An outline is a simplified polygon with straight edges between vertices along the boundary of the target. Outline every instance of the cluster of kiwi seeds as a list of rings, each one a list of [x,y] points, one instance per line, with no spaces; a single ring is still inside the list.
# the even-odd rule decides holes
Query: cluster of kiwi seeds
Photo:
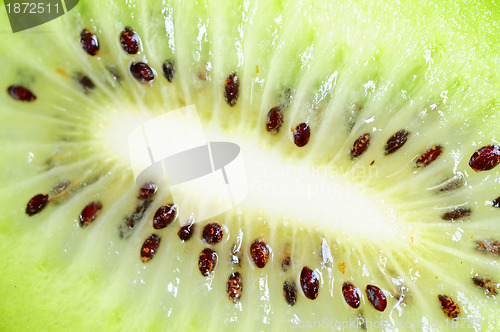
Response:
[[[282,282],[283,305],[294,306],[300,299],[316,300],[322,288],[321,277],[315,269],[306,265],[302,266],[299,275],[290,275],[290,269],[294,260],[289,250],[280,248],[280,252],[273,251],[274,245],[263,236],[252,240],[247,247],[243,249],[241,237],[231,248],[229,252],[220,252],[217,246],[224,239],[230,226],[221,224],[217,219],[204,222],[200,226],[191,219],[180,223],[177,233],[180,243],[186,243],[196,237],[202,241],[204,247],[198,255],[198,271],[203,278],[211,278],[223,256],[234,269],[227,278],[226,289],[228,300],[237,304],[245,295],[245,275],[238,269],[248,260],[258,269],[264,269],[271,264],[278,264],[286,277]],[[147,265],[154,259],[162,244],[162,230],[174,227],[181,207],[173,202],[164,202],[155,212],[153,218],[148,221],[150,232],[144,239],[136,258]],[[362,308],[363,291],[371,307],[384,313],[390,300],[395,300],[399,303],[406,301],[404,292],[388,295],[388,291],[374,284],[354,285],[347,276],[341,283],[340,291],[346,303],[353,309]],[[377,137],[377,132],[362,132],[350,145],[349,158],[354,162],[368,152],[374,139],[383,139],[385,143],[383,153],[386,157],[395,154],[414,138],[408,128],[401,128],[389,137]],[[26,204],[25,213],[29,216],[41,215],[49,204],[58,204],[83,187],[91,185],[95,180],[91,176],[82,181],[65,181],[55,184],[50,191],[35,194]],[[139,188],[134,209],[123,218],[117,230],[121,239],[129,238],[138,224],[143,220],[152,206],[160,187],[153,181],[147,181]],[[164,80],[171,84],[176,78],[176,62],[172,59],[166,59],[161,68],[154,68],[145,62],[133,60],[127,69],[129,75],[138,82],[147,85],[158,79],[157,72],[161,71]],[[292,97],[292,91],[285,88],[280,102],[270,108],[260,125],[272,137],[282,134],[288,105]],[[469,168],[475,172],[487,172],[500,165],[500,147],[497,143],[480,146],[469,158]],[[99,216],[107,207],[101,200],[92,200],[84,206],[78,218],[81,231],[85,231],[99,221]],[[238,72],[228,72],[223,88],[218,91],[231,108],[238,103],[242,89]],[[117,31],[117,41],[125,54],[136,55],[141,51],[141,39],[133,27],[124,27],[122,31]],[[435,143],[429,146],[415,158],[413,169],[420,170],[437,162],[446,150],[446,144]],[[99,37],[91,28],[84,28],[75,40],[91,58],[99,55],[101,44]],[[305,120],[292,126],[291,144],[300,149],[308,145],[315,128]],[[29,86],[12,82],[5,92],[16,101],[37,104],[37,94]],[[457,301],[446,294],[433,294],[447,318],[460,318],[461,309]],[[492,257],[500,257],[500,242],[496,239],[479,239],[474,242],[476,251]],[[493,276],[474,275],[471,281],[489,296],[497,295],[499,285]],[[471,216],[474,212],[470,206],[452,207],[440,216],[443,221],[454,222]],[[88,94],[99,87],[87,75],[79,73],[74,77],[83,91]],[[464,186],[463,177],[445,181],[437,190],[441,192],[452,192]],[[323,262],[334,263],[327,242],[323,239],[317,243]],[[116,68],[108,67],[109,72],[119,81],[124,79]],[[491,197],[491,207],[500,208],[500,198]],[[197,77],[203,81],[210,71],[200,71]],[[339,271],[345,271],[345,263],[339,261]],[[360,111],[363,106],[355,105],[355,113]],[[279,259],[272,259],[273,252],[278,255]],[[374,165],[375,159],[369,164]]]
[[[500,145],[489,145],[480,148],[471,156],[469,164],[475,172],[491,170],[500,163]],[[158,188],[154,182],[147,182],[141,187],[138,197],[139,203],[134,213],[125,219],[125,229],[132,229],[136,221],[141,219],[145,210],[149,207]],[[300,284],[306,298],[313,300],[317,298],[319,291],[319,276],[311,268],[304,266],[300,275]],[[154,229],[159,230],[168,226],[176,219],[177,207],[173,202],[162,206],[156,211],[152,224]],[[265,268],[269,258],[269,247],[262,239],[256,239],[249,248],[249,253],[255,265],[259,268]],[[204,276],[208,276],[214,271],[218,258],[217,252],[207,247],[199,255],[199,271]],[[130,74],[141,83],[151,82],[155,77],[155,71],[145,62],[135,62],[130,65]],[[120,42],[124,51],[129,54],[136,54],[139,49],[139,37],[129,26],[120,33]],[[216,222],[210,222],[203,227],[202,237],[209,246],[221,242],[224,232],[222,226]],[[368,299],[375,309],[383,312],[387,306],[387,299],[381,289],[374,285],[366,285],[365,291]],[[227,78],[223,92],[227,103],[231,106],[236,104],[239,92],[238,75],[232,72]],[[145,240],[139,256],[145,263],[153,258],[161,243],[161,237],[154,233]],[[385,148],[385,155],[394,153],[406,143],[411,134],[403,128],[388,139]],[[98,36],[86,29],[81,32],[80,40],[83,50],[92,56],[97,55],[99,50]],[[238,301],[242,294],[242,277],[238,271],[228,276],[227,289],[229,300]],[[269,133],[277,134],[283,123],[283,112],[278,105],[270,110],[265,125]],[[85,227],[94,222],[103,206],[97,201],[86,205],[80,215],[80,226]],[[358,288],[347,281],[342,284],[342,293],[346,302],[354,309],[360,307],[360,293]],[[41,212],[50,201],[49,194],[43,193],[34,196],[27,204],[26,213],[31,216]],[[444,152],[444,147],[436,145],[420,155],[416,161],[416,167],[426,167],[436,160]],[[307,123],[303,122],[297,125],[292,133],[296,147],[303,147],[309,142],[311,131]],[[11,85],[7,92],[16,100],[31,102],[36,100],[35,94],[26,87],[19,85]],[[371,137],[371,133],[364,133],[352,145],[350,155],[352,159],[358,158],[368,149]],[[447,296],[439,294],[438,298],[446,315],[452,318],[458,317],[460,310],[454,301]],[[289,305],[294,305],[297,300],[297,287],[294,281],[285,281],[283,285],[284,298]],[[454,220],[470,215],[470,208],[457,208],[442,215],[442,220]],[[478,249],[500,255],[500,242],[477,241]],[[179,229],[178,234],[181,241],[189,241],[195,229],[194,223],[190,222]],[[496,294],[497,286],[492,281],[474,277],[474,283],[485,288],[490,294]],[[171,83],[175,70],[172,60],[167,60],[162,68],[163,75]],[[88,77],[84,76],[79,80],[84,89],[93,89],[94,85]],[[285,272],[290,264],[290,255],[285,255],[282,262],[282,267]],[[500,196],[491,203],[496,207],[500,207]],[[56,187],[61,188],[69,185],[65,183]],[[127,230],[121,230],[122,238]]]

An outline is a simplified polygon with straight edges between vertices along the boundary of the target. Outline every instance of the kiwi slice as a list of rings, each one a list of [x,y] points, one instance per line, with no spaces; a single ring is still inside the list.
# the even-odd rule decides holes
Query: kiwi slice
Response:
[[[500,265],[500,207],[499,86],[498,10],[479,3],[426,1],[424,6],[413,2],[318,1],[313,3],[270,1],[82,1],[64,16],[30,30],[11,35],[5,11],[0,11],[1,48],[0,139],[0,247],[2,271],[0,281],[0,327],[4,330],[271,330],[289,329],[293,327],[382,330],[432,328],[442,330],[472,326],[481,331],[498,331]],[[210,141],[222,140],[239,144],[244,159],[250,193],[238,207],[208,220],[179,220],[182,204],[173,200],[168,184],[152,178],[136,184],[128,154],[128,134],[140,123],[194,103]],[[151,142],[168,146],[176,142]]]

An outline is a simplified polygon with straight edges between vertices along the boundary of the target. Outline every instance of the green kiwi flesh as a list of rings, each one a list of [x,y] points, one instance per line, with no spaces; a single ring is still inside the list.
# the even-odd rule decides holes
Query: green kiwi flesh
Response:
[[[109,1],[83,0],[66,15],[36,28],[12,35],[5,12],[0,10],[0,76],[0,154],[0,248],[2,272],[0,279],[0,329],[5,330],[276,330],[296,327],[375,330],[435,328],[445,330],[464,324],[485,332],[499,330],[500,235],[499,218],[500,175],[498,139],[500,94],[498,10],[478,3],[404,2],[320,1],[312,3],[271,1]],[[135,183],[127,153],[127,134],[140,122],[194,103],[209,139],[235,142],[242,148],[250,191],[246,200],[236,208],[209,220],[198,221],[184,241],[178,233],[187,220],[169,220],[173,199],[166,184],[157,182],[145,191]],[[221,225],[222,232],[207,236],[209,222]]]

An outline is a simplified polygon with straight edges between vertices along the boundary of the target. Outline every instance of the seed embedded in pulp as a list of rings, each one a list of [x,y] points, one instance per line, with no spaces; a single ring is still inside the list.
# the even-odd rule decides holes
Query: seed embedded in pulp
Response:
[[[473,170],[477,172],[490,170],[497,166],[500,162],[500,146],[496,145],[488,145],[490,146],[485,146],[477,150],[470,158],[469,165]]]
[[[86,29],[84,29],[81,33],[81,35],[80,42],[85,52],[92,56],[94,56],[98,53],[99,49],[99,44],[97,36],[93,33]]]
[[[166,60],[162,66],[162,71],[164,76],[167,80],[168,82],[172,82],[175,73],[175,69],[174,62],[170,60]]]
[[[367,297],[369,301],[373,306],[376,310],[383,312],[386,309],[387,303],[386,297],[382,290],[376,286],[372,285],[367,285],[366,290]]]
[[[367,149],[369,145],[371,137],[371,133],[366,133],[362,135],[356,140],[351,148],[351,152],[350,153],[351,159],[355,159],[361,156]]]
[[[301,147],[305,146],[308,142],[309,142],[311,133],[309,125],[306,123],[301,123],[295,127],[293,135],[294,135],[294,142],[296,146]]]
[[[486,295],[497,295],[498,286],[499,285],[491,280],[492,279],[487,278],[473,277],[472,280],[475,285],[479,287],[483,288]]]
[[[152,234],[145,240],[141,248],[140,254],[141,258],[141,260],[145,263],[149,261],[153,258],[157,251],[159,247],[161,241],[161,237],[156,234]]]
[[[281,266],[283,271],[286,272],[291,266],[291,258],[289,253],[287,252],[286,251],[282,257],[281,264]]]
[[[169,225],[176,219],[177,215],[177,206],[178,205],[170,203],[172,204],[167,204],[162,206],[157,210],[153,219],[153,227],[156,229],[162,229],[168,226]]]
[[[241,298],[243,286],[242,284],[242,280],[241,276],[239,272],[233,272],[235,273],[231,273],[228,279],[226,287],[226,290],[228,294],[229,299],[236,303]]]
[[[477,241],[476,244],[476,249],[486,254],[491,254],[495,255],[500,256],[500,241],[494,240],[487,240],[483,241]]]
[[[407,141],[410,133],[405,130],[401,130],[396,133],[390,138],[388,140],[385,146],[385,155],[388,155],[393,153],[400,149]]]
[[[218,258],[218,256],[216,252],[208,248],[205,248],[201,253],[199,259],[198,266],[199,270],[203,276],[207,276],[211,274],[214,270],[216,266]]]
[[[456,303],[449,297],[445,295],[444,295],[438,295],[439,302],[440,300],[442,310],[445,315],[449,318],[454,319],[452,318],[457,318],[460,314],[460,309]]]
[[[94,201],[94,202],[89,203],[82,211],[80,215],[80,224],[83,228],[84,227],[89,225],[96,219],[99,212],[103,207],[102,205],[103,204],[98,201]]]
[[[132,28],[126,27],[122,32],[120,36],[120,42],[123,49],[126,53],[131,54],[137,54],[139,49],[139,38],[136,32],[131,29]]]
[[[461,188],[465,185],[465,181],[463,176],[457,176],[451,180],[447,179],[446,179],[440,184],[444,184],[444,186],[439,185],[441,186],[440,187],[437,191],[437,192],[442,193],[444,193],[457,190]]]
[[[344,282],[344,283],[342,287],[342,293],[345,300],[348,305],[355,309],[359,307],[360,305],[360,294],[358,289],[352,284],[348,282]]]
[[[136,223],[141,220],[145,212],[149,207],[153,201],[150,199],[143,199],[145,200],[140,200],[133,213],[126,217],[124,222],[120,225],[119,230],[120,237],[123,238],[130,236],[131,230],[135,227]]]
[[[269,256],[269,249],[265,242],[264,242],[260,240],[255,240],[251,245],[250,249],[250,253],[253,261],[258,268],[264,268],[268,260]]]
[[[220,224],[219,224],[215,222],[210,222],[212,223],[209,223],[204,227],[202,235],[204,240],[209,244],[213,245],[218,243],[222,240],[223,236],[223,230]]]
[[[282,111],[280,107],[273,107],[269,112],[267,117],[267,121],[266,125],[267,131],[273,134],[277,134],[279,131],[283,123],[283,115]]]
[[[88,76],[83,75],[78,78],[78,82],[83,88],[84,92],[86,92],[86,93],[90,90],[94,89],[95,87],[94,83],[92,81]]]
[[[463,217],[467,217],[471,215],[471,209],[467,208],[456,208],[452,210],[443,214],[441,218],[442,220],[451,221],[452,221],[463,218]]]
[[[70,189],[71,183],[72,182],[67,181],[63,181],[58,183],[51,189],[54,195],[58,195],[63,193]]]
[[[143,62],[139,62],[135,63],[130,64],[130,71],[133,77],[137,80],[142,83],[146,83],[151,82],[154,78],[154,72],[152,68],[150,66]]]
[[[235,105],[239,96],[239,79],[236,73],[232,73],[226,78],[225,83],[225,99],[227,102],[231,107]]]
[[[30,102],[36,100],[36,96],[28,89],[23,86],[19,85],[13,85],[8,87],[7,91],[12,98],[16,100],[26,102]]]
[[[158,189],[158,186],[153,182],[145,182],[141,187],[139,191],[139,194],[137,198],[140,200],[143,200],[152,198],[156,193]]]
[[[178,237],[183,241],[188,241],[192,236],[194,232],[195,226],[195,224],[193,223],[188,223],[180,228],[177,234],[178,234]]]
[[[313,300],[316,299],[319,293],[319,278],[316,272],[312,270],[306,266],[301,270],[300,280],[301,286],[305,296],[309,299]]]
[[[285,281],[283,285],[283,292],[286,302],[291,306],[295,305],[297,300],[297,289],[296,285],[294,281]]]
[[[498,197],[492,201],[491,204],[492,206],[496,208],[500,208],[500,197]]]
[[[26,212],[29,216],[32,216],[39,213],[40,212],[45,208],[49,201],[49,196],[46,194],[38,194],[31,198],[29,202],[27,203]]]
[[[417,167],[425,167],[429,165],[433,162],[441,155],[444,150],[443,146],[437,145],[436,145],[421,155],[419,157],[416,162]]]

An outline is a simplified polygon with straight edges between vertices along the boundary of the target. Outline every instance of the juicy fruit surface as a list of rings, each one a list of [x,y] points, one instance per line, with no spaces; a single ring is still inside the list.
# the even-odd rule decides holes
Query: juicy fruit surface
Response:
[[[0,166],[0,251],[3,270],[0,279],[0,328],[8,330],[33,329],[174,329],[281,329],[318,321],[381,320],[394,323],[438,320],[440,329],[445,329],[446,318],[467,317],[483,322],[482,331],[499,329],[493,323],[500,309],[496,294],[500,280],[498,211],[495,201],[500,194],[500,167],[496,167],[500,92],[497,14],[479,4],[402,3],[320,2],[309,5],[271,1],[157,1],[81,1],[75,9],[51,23],[17,34],[3,33],[0,52],[2,82],[0,148],[3,160]],[[179,240],[178,230],[187,221],[172,222],[171,209],[161,215],[164,227],[154,228],[155,213],[163,206],[172,206],[172,198],[166,185],[140,187],[135,183],[126,158],[127,134],[138,122],[195,103],[206,129],[243,146],[250,179],[259,174],[245,204],[213,220],[221,229],[205,231],[208,221],[195,226],[190,240]],[[329,185],[343,184],[361,195],[317,195],[296,185],[319,179]],[[294,174],[296,188],[281,189],[293,177],[282,170],[304,172],[304,162],[314,170],[326,170],[326,175]],[[128,27],[137,34],[137,44],[121,37]],[[5,12],[0,12],[0,31],[9,31]],[[380,214],[361,213],[370,201]],[[269,111],[278,106],[281,113],[269,120]],[[27,214],[27,203],[38,194],[38,198]],[[273,171],[272,163],[275,157],[280,171]],[[353,286],[342,293],[345,281]]]

